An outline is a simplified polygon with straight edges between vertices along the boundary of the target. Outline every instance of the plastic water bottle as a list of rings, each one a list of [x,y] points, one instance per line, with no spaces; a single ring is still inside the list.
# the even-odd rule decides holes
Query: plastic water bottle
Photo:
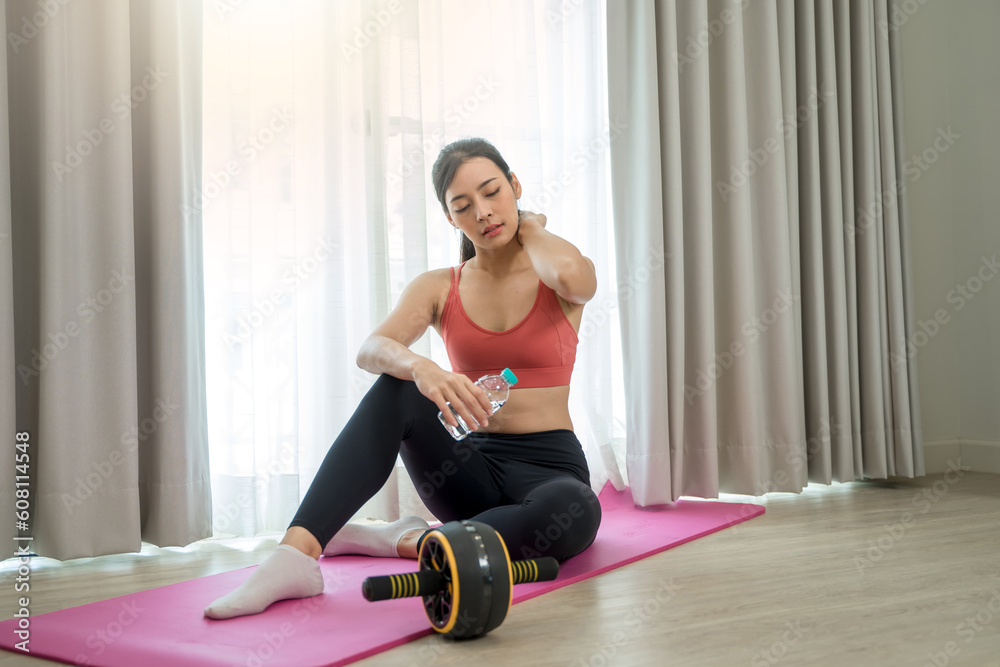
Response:
[[[509,368],[505,368],[499,375],[494,374],[481,376],[475,383],[486,391],[494,414],[508,399],[510,388],[519,381]],[[457,440],[463,439],[469,434],[470,430],[458,412],[447,402],[458,423],[457,427],[448,423],[443,414],[439,410],[438,418],[451,435]]]

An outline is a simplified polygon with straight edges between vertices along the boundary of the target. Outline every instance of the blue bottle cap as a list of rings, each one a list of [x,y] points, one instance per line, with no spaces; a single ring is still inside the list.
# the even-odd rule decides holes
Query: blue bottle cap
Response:
[[[504,379],[512,386],[516,384],[518,380],[514,373],[508,368],[505,368],[501,374]]]

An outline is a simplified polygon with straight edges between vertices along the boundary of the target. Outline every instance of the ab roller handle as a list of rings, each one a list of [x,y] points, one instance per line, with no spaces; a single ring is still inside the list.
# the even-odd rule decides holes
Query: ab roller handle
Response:
[[[418,554],[419,572],[367,578],[363,583],[362,591],[365,598],[372,601],[421,596],[425,613],[435,631],[457,639],[478,637],[498,627],[504,619],[512,602],[512,588],[515,584],[556,579],[559,571],[558,561],[551,557],[512,561],[501,536],[488,525],[473,521],[452,521],[429,532],[423,540]]]
[[[558,576],[559,570],[559,565],[557,560],[552,557],[544,557],[536,559],[513,561],[510,563],[513,576],[513,584],[529,583],[533,582],[554,580]]]
[[[362,592],[367,601],[378,601],[406,597],[431,595],[443,589],[446,584],[444,577],[438,570],[423,570],[419,572],[372,577],[365,579],[362,585]]]
[[[365,579],[362,585],[362,593],[367,600],[372,602],[398,598],[435,595],[445,590],[448,582],[443,574],[437,570],[422,570],[418,572],[372,577]],[[550,557],[536,559],[512,561],[510,565],[513,576],[512,585],[553,580],[558,576],[559,568],[557,559]]]

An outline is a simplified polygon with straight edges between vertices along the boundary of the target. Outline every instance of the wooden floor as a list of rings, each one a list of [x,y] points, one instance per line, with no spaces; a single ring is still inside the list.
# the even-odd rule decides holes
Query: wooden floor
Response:
[[[357,663],[361,667],[381,665],[576,666],[629,665],[936,665],[1000,666],[1000,476],[967,472],[960,475],[811,487],[801,494],[771,494],[762,498],[726,497],[727,502],[752,500],[767,506],[766,514],[745,523],[513,607],[505,623],[490,635],[464,644],[430,636]],[[207,541],[182,550],[147,547],[143,553],[58,563],[37,560],[32,573],[32,612],[38,614],[257,563],[273,548],[273,539],[240,543]],[[0,651],[0,667],[60,664]],[[11,569],[5,566],[0,587],[13,592]],[[13,615],[12,595],[4,594],[1,616]]]

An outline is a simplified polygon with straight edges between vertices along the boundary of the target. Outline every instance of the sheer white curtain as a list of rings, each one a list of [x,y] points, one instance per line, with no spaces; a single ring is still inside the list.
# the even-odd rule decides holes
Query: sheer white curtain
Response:
[[[547,214],[549,229],[577,245],[599,267],[599,293],[586,309],[571,393],[571,416],[591,462],[593,486],[621,480],[609,445],[624,434],[620,369],[618,364],[617,293],[608,191],[608,144],[615,131],[606,107],[602,4],[518,1],[472,3],[351,0],[341,2],[247,0],[241,3],[205,3],[204,178],[198,204],[204,219],[209,418],[215,533],[247,535],[284,530],[327,450],[375,378],[355,366],[359,344],[392,308],[405,285],[423,270],[458,264],[458,241],[435,199],[429,173],[440,147],[462,136],[482,136],[495,143],[525,187],[521,207]],[[401,513],[425,513],[405,473],[396,475],[358,515],[392,519]],[[430,330],[412,349],[450,367],[437,334]]]

